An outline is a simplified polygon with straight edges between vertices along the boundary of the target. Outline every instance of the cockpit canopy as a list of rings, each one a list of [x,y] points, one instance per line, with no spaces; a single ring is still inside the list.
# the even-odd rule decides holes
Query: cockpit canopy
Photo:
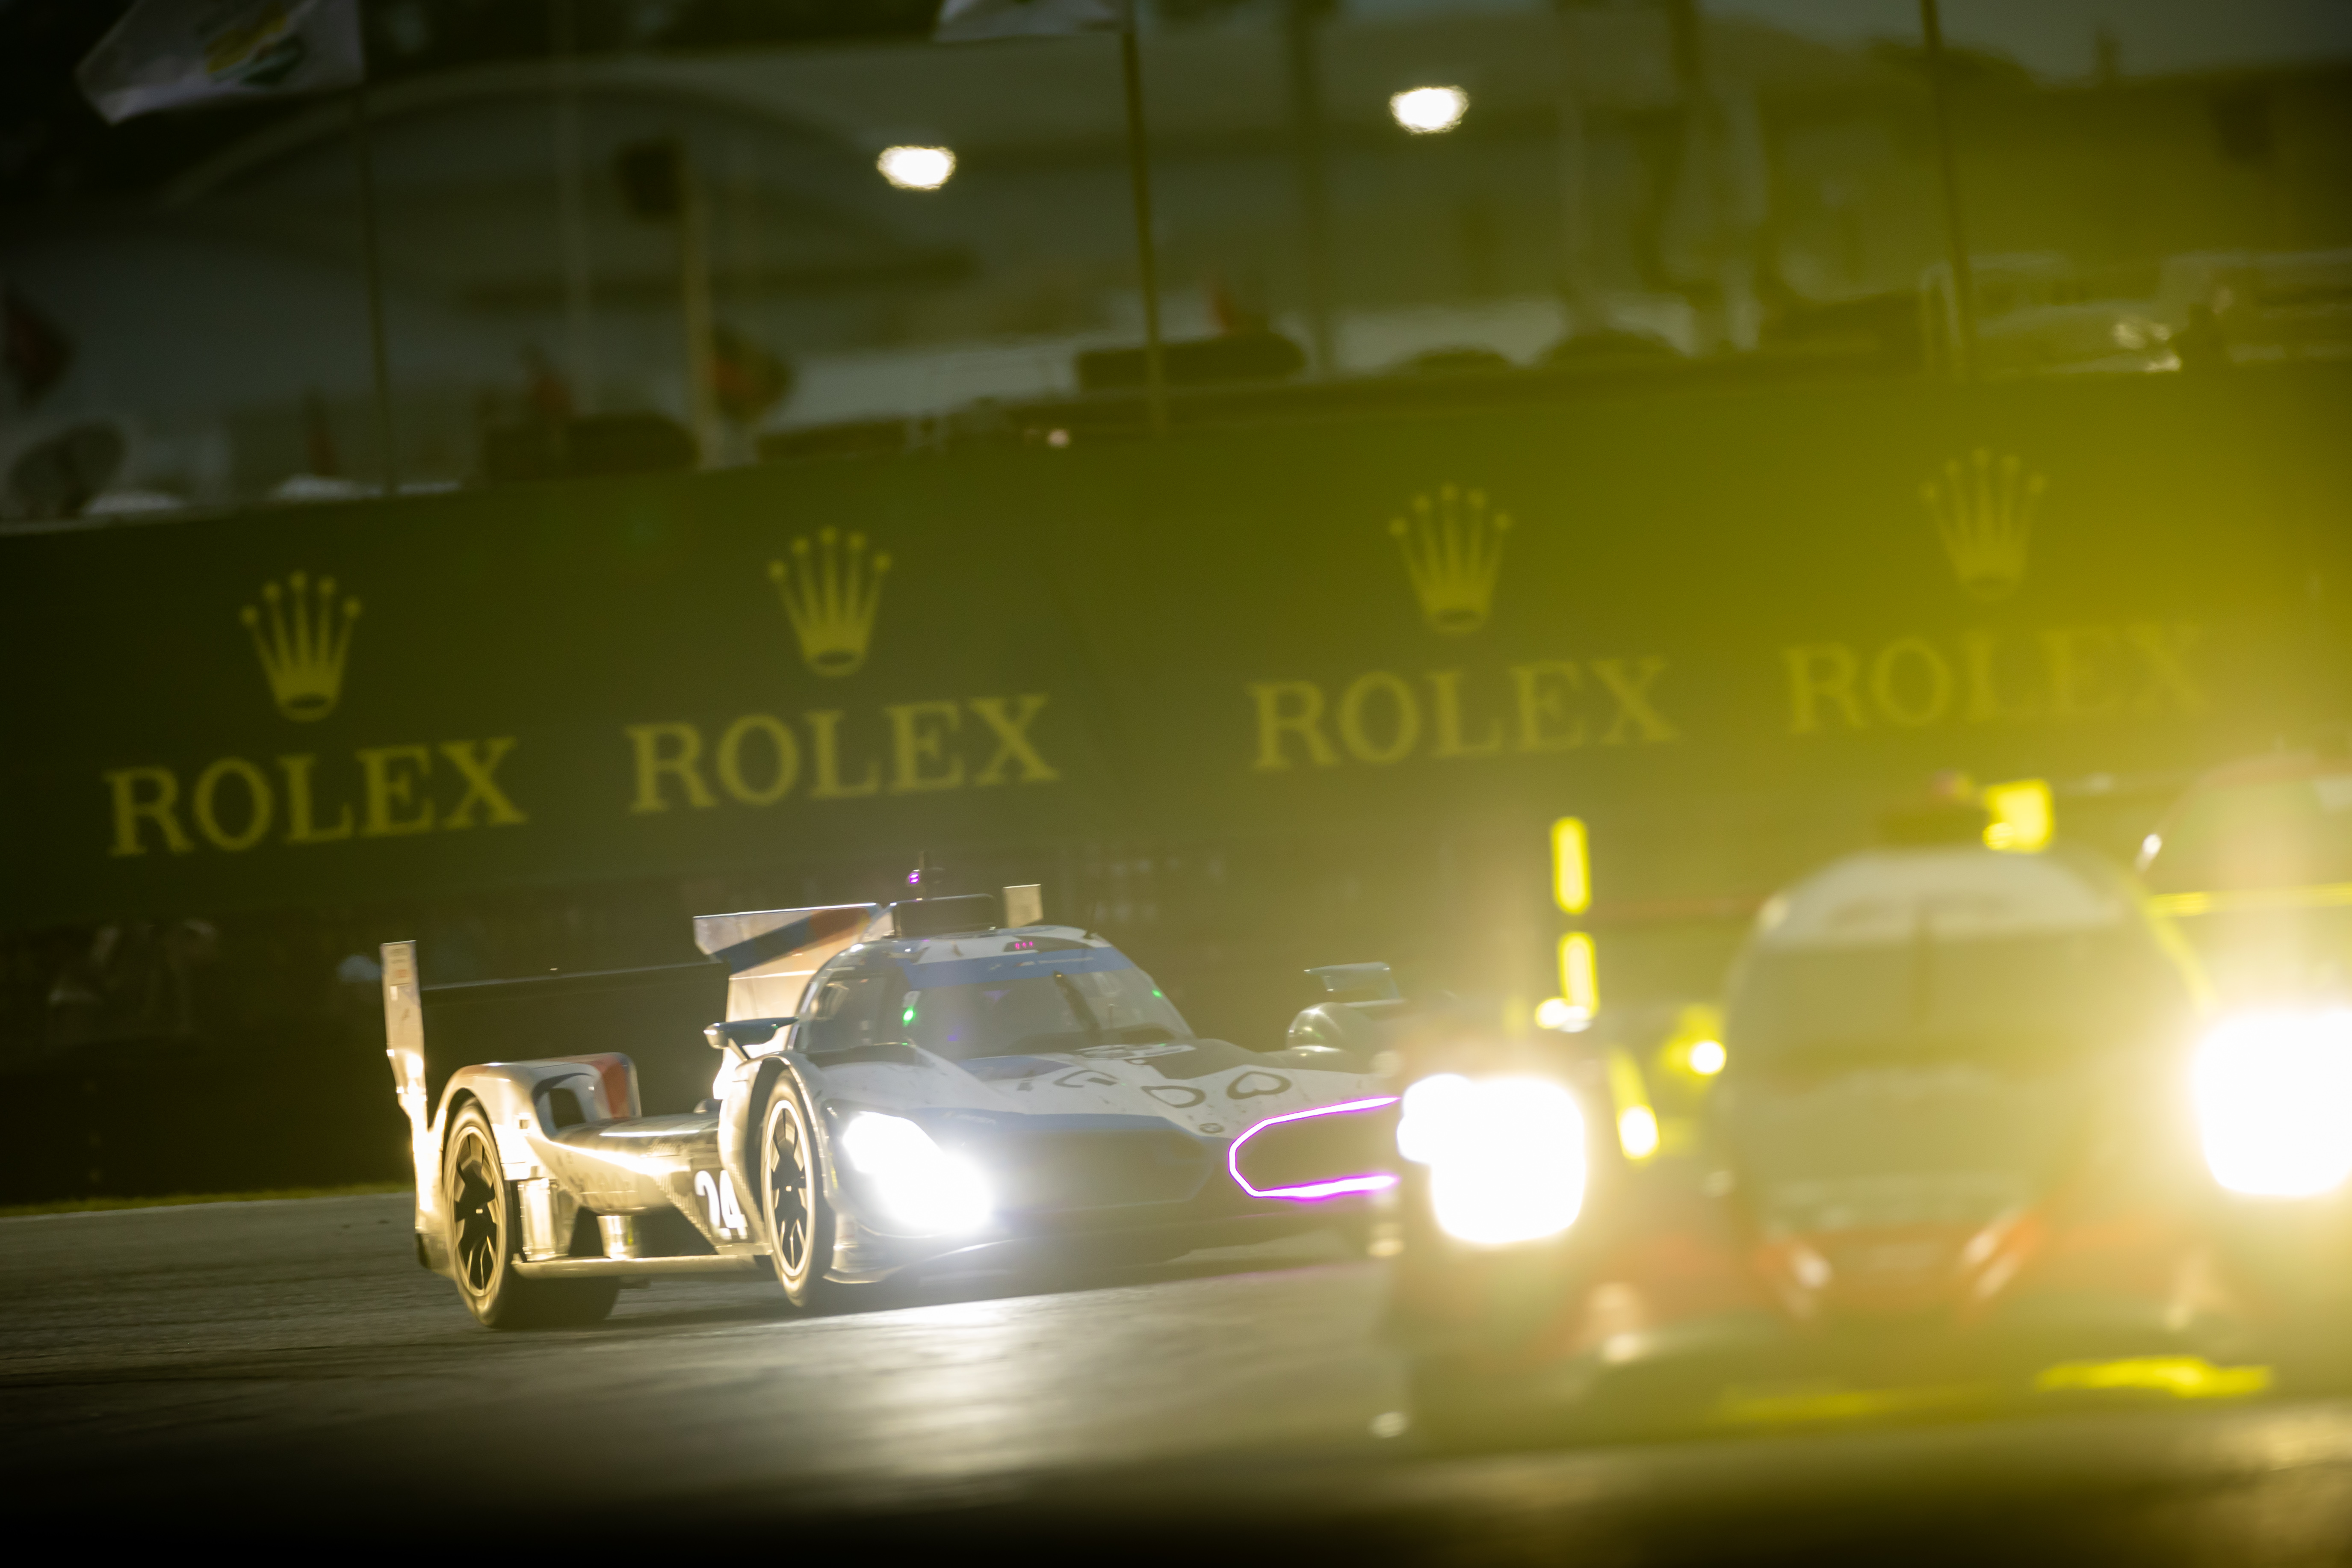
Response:
[[[1192,1039],[1192,1028],[1146,973],[1108,942],[1071,928],[1030,927],[949,939],[873,941],[845,951],[814,976],[795,1037],[795,1048],[814,1057],[903,1041],[950,1060]]]

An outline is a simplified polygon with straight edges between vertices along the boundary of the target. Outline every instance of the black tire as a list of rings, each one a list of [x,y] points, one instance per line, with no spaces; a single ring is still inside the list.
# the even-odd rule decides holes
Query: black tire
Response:
[[[460,1296],[479,1321],[494,1331],[583,1326],[601,1321],[610,1314],[618,1295],[619,1279],[549,1280],[522,1279],[512,1267],[520,1249],[519,1209],[513,1184],[506,1182],[492,1128],[478,1106],[469,1104],[454,1118],[445,1146],[442,1187],[449,1215],[449,1258]]]
[[[814,1118],[793,1082],[787,1077],[778,1079],[761,1112],[757,1142],[760,1210],[776,1276],[791,1303],[804,1310],[824,1310],[845,1305],[852,1289],[826,1278],[833,1256],[837,1215],[829,1195],[830,1180],[815,1138]]]
[[[1550,1407],[1530,1401],[1519,1383],[1465,1365],[1452,1357],[1413,1357],[1407,1364],[1411,1428],[1427,1448],[1442,1452],[1474,1453],[1565,1445],[1579,1439],[1577,1412],[1571,1408]]]
[[[1721,1431],[1712,1417],[1725,1380],[1722,1366],[1663,1369],[1658,1375],[1622,1377],[1572,1394],[1524,1373],[1474,1364],[1462,1358],[1427,1355],[1410,1358],[1406,1368],[1412,1429],[1430,1449],[1463,1453],[1574,1447],[1699,1437]]]
[[[1440,1358],[1414,1357],[1406,1367],[1411,1429],[1425,1447],[1443,1452],[1474,1452],[1495,1445],[1498,1435],[1494,1429],[1486,1391]]]

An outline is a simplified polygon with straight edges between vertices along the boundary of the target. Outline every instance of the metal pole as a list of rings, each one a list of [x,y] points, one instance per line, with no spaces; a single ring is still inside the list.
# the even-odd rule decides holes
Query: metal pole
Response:
[[[1585,120],[1575,78],[1576,67],[1569,17],[1564,7],[1558,17],[1562,32],[1561,75],[1557,109],[1562,290],[1570,309],[1568,334],[1598,331],[1602,323],[1592,277],[1591,236],[1587,184],[1588,162]]]
[[[1155,439],[1167,433],[1169,416],[1162,342],[1139,55],[1132,9],[1119,31],[1130,179],[1136,218],[1139,268],[1144,314],[1147,397],[1150,433]]]
[[[372,145],[365,83],[354,87],[351,101],[361,221],[362,258],[366,292],[378,443],[381,455],[383,494],[389,497],[399,493],[396,432],[392,406]]]
[[[689,416],[703,468],[717,467],[722,458],[722,434],[718,406],[715,371],[715,326],[709,258],[709,213],[706,196],[688,149],[681,142],[675,146],[680,207],[680,253],[684,326],[687,337]]]
[[[1953,344],[1953,367],[1956,377],[1964,380],[1972,375],[1977,354],[1977,328],[1972,271],[1959,194],[1948,100],[1938,0],[1920,0],[1921,20],[1943,194],[1951,272]]]
[[[1286,24],[1297,170],[1303,230],[1308,329],[1316,371],[1326,377],[1337,372],[1333,321],[1327,165],[1316,30],[1324,0],[1290,0]]]
[[[1666,0],[1669,48],[1684,107],[1681,157],[1675,180],[1696,193],[1701,216],[1696,259],[1712,262],[1716,285],[1713,304],[1699,313],[1707,353],[1718,353],[1735,344],[1732,289],[1727,286],[1729,227],[1723,178],[1724,129],[1708,87],[1706,40],[1698,0]]]
[[[588,250],[585,182],[582,161],[574,0],[551,0],[554,73],[554,138],[569,372],[573,411],[584,415],[595,412],[597,371],[592,325],[592,285]]]

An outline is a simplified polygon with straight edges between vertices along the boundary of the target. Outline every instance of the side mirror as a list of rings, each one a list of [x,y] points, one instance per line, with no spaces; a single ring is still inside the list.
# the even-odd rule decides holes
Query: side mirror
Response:
[[[1326,1003],[1348,1004],[1400,1000],[1402,994],[1389,965],[1383,962],[1318,966],[1305,971],[1324,984]]]
[[[796,1018],[788,1016],[733,1020],[709,1025],[703,1032],[707,1040],[713,1049],[742,1048],[771,1043],[782,1029],[796,1022]]]
[[[1289,1025],[1284,1043],[1285,1048],[1317,1047],[1356,1053],[1369,1058],[1384,1047],[1387,1037],[1382,1020],[1402,1009],[1401,1003],[1346,1004],[1326,1002],[1302,1010]]]

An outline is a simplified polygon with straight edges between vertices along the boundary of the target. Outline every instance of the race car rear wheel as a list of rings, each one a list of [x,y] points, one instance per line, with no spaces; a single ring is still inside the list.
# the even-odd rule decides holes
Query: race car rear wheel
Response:
[[[840,1304],[845,1288],[824,1278],[832,1261],[836,1215],[828,1197],[824,1160],[814,1139],[813,1118],[794,1084],[787,1078],[777,1082],[761,1114],[759,1148],[761,1209],[775,1273],[793,1304],[808,1310]]]
[[[478,1106],[468,1105],[454,1120],[445,1152],[443,1190],[449,1212],[450,1262],[462,1299],[484,1326],[498,1330],[577,1326],[598,1322],[610,1314],[618,1294],[618,1279],[551,1280],[523,1279],[512,1267],[518,1251],[519,1211],[513,1185],[506,1178],[490,1122]]]

